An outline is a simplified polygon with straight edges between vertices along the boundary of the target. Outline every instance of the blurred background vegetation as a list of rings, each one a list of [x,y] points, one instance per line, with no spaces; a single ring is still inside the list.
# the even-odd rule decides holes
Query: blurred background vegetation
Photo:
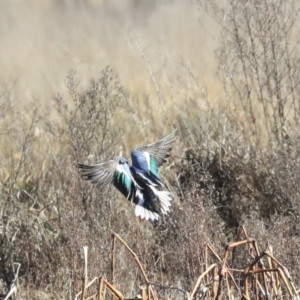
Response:
[[[296,280],[300,270],[299,203],[300,183],[299,94],[300,71],[299,58],[299,3],[291,0],[208,1],[86,0],[55,0],[39,1],[1,0],[0,5],[0,242],[0,293],[5,294],[14,277],[14,263],[20,263],[19,281],[21,297],[25,299],[72,299],[81,284],[82,246],[89,246],[90,275],[110,277],[111,233],[115,232],[124,238],[146,266],[151,281],[172,285],[190,290],[205,267],[203,247],[208,241],[222,252],[225,245],[234,239],[237,228],[244,224],[249,234],[265,245],[271,242],[277,255]],[[113,189],[91,185],[81,180],[75,167],[77,162],[92,163],[110,159],[122,151],[129,158],[131,150],[140,145],[153,142],[171,132],[174,125],[179,129],[179,136],[167,165],[160,172],[174,199],[170,215],[157,222],[137,222],[132,205]],[[131,297],[137,294],[141,280],[132,258],[121,248],[117,255],[118,265],[115,276],[116,287]],[[177,298],[172,292],[163,289],[158,292],[161,299]]]

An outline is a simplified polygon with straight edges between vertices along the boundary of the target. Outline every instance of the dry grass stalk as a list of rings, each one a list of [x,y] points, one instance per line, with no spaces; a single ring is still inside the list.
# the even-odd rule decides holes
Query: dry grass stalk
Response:
[[[105,296],[106,290],[111,294],[113,299],[125,300],[125,296],[120,292],[109,282],[105,279],[101,277],[96,277],[88,283],[88,247],[83,247],[84,255],[84,264],[82,280],[82,289],[75,297],[75,299],[81,298],[81,300],[89,300],[93,299],[104,300]],[[87,289],[96,282],[98,282],[98,287],[97,292],[90,296],[86,297]],[[146,290],[143,290],[142,295],[143,299],[150,299],[150,294],[146,295]],[[124,241],[119,237],[118,237],[130,252],[137,257],[134,253]],[[145,276],[146,274],[140,262],[137,263]],[[113,236],[113,244],[115,244],[114,235]],[[112,249],[112,253],[114,253],[114,246]],[[112,262],[112,270],[114,265]],[[114,258],[113,254],[112,256],[113,260]]]
[[[215,299],[222,296],[222,290],[224,290],[224,284],[228,299],[234,297],[231,282],[241,298],[250,299],[259,299],[261,295],[268,297],[271,295],[276,298],[282,298],[282,286],[285,286],[289,296],[293,299],[298,297],[298,293],[294,285],[290,275],[286,267],[281,264],[272,254],[272,248],[269,244],[267,250],[260,252],[257,243],[247,235],[245,228],[241,227],[238,236],[239,238],[242,233],[249,239],[231,243],[226,246],[224,257],[222,261],[222,266],[219,270],[218,275],[218,281],[213,277],[215,283],[212,287],[211,295],[216,295]],[[235,250],[244,245],[248,245],[249,253],[250,257],[254,260],[243,270],[229,268],[229,251],[232,251],[232,267],[234,260]],[[235,273],[240,273],[245,276],[243,293],[242,294],[234,279],[235,277]],[[193,299],[201,279],[213,269],[215,270],[216,265],[211,265],[199,278],[195,287],[189,299]],[[220,258],[214,250],[211,245],[206,245],[206,249],[210,251],[217,260],[221,262]],[[269,266],[265,269],[262,259],[266,256]],[[209,258],[206,250],[206,260]]]
[[[225,296],[229,299],[260,299],[262,296],[271,299],[282,299],[287,295],[292,299],[298,299],[298,292],[295,287],[287,268],[274,257],[272,248],[269,244],[265,251],[260,252],[257,244],[255,240],[249,237],[244,227],[240,227],[237,238],[241,238],[243,234],[248,239],[242,240],[238,240],[229,244],[225,248],[225,252],[223,258],[215,251],[212,245],[208,244],[205,245],[205,269],[198,278],[196,283],[190,294],[186,291],[178,287],[168,286],[150,282],[144,268],[137,255],[119,235],[114,232],[112,236],[112,249],[111,259],[112,283],[114,281],[115,265],[116,240],[120,241],[134,258],[147,286],[141,290],[141,298],[147,300],[154,299],[158,299],[154,291],[152,286],[157,286],[164,289],[174,289],[182,292],[185,298],[189,300],[198,299],[200,294],[202,298],[213,299],[219,299]],[[87,255],[87,247],[84,247],[84,257],[85,261],[83,273],[83,278],[82,291],[76,295],[76,300],[80,295],[82,300],[96,299],[100,300],[104,300],[106,289],[114,299],[126,300],[139,298],[127,298],[119,291],[115,288],[113,284],[101,277],[95,277],[92,281],[88,282]],[[238,250],[247,245],[249,255],[251,260],[244,269],[234,268],[234,263],[237,259]],[[87,289],[96,282],[98,282],[98,288],[96,293],[87,297]],[[216,262],[209,264],[210,259],[216,260]],[[268,263],[265,268],[263,258]],[[240,284],[237,283],[237,278],[240,278]],[[230,263],[230,251],[232,256]]]
[[[154,300],[157,300],[157,298],[150,284],[149,285],[149,281],[145,271],[138,257],[134,252],[120,236],[115,233],[113,233],[113,237],[112,242],[113,240],[113,245],[115,245],[115,242],[114,237],[118,238],[118,239],[132,255],[134,258],[142,274],[147,285],[148,292],[148,296],[149,300],[150,300],[150,296],[153,297]],[[113,258],[113,263],[115,260],[113,256]],[[114,251],[111,252],[114,254]]]
[[[206,277],[205,276],[211,271],[213,271],[213,272],[218,268],[217,264],[213,264],[207,268],[205,272],[204,272],[200,275],[194,288],[190,296],[189,295],[189,300],[192,300],[198,289],[200,285],[202,279]]]
[[[14,265],[17,265],[17,270],[15,274],[15,277],[13,281],[10,289],[7,295],[4,299],[5,300],[12,299],[16,300],[17,298],[18,281],[19,271],[21,266],[22,265],[18,263],[14,263]]]
[[[88,247],[84,246],[86,247],[83,247],[84,255],[84,261],[85,265],[84,266],[82,279],[83,281],[82,290],[81,299],[84,300],[85,298],[85,294],[88,278],[87,272],[88,258]]]
[[[81,299],[86,300],[96,299],[100,300],[104,300],[105,298],[106,290],[108,290],[111,295],[112,295],[113,299],[117,299],[121,300],[125,299],[121,292],[120,292],[111,284],[105,279],[101,277],[95,277],[93,280],[86,284],[82,284],[82,290],[75,295],[75,300],[79,298],[81,295]],[[98,287],[97,292],[87,297],[84,296],[87,294],[87,289],[95,283],[96,282],[98,282]]]

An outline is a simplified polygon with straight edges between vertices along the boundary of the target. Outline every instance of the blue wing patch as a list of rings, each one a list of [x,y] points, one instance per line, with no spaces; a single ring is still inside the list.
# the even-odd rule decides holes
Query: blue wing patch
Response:
[[[137,150],[133,150],[131,154],[132,160],[132,165],[137,168],[146,172],[150,171],[149,170],[148,162],[147,161],[146,154],[144,152]]]

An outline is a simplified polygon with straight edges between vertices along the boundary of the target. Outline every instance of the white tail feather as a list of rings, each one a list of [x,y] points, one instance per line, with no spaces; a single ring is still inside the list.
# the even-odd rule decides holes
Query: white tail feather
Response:
[[[170,192],[166,191],[160,191],[156,190],[156,188],[150,185],[149,186],[152,190],[154,193],[158,198],[161,204],[162,208],[162,213],[165,214],[166,214],[170,211],[169,206],[171,206],[171,200],[172,200],[170,196],[171,195]]]
[[[135,214],[136,216],[142,218],[140,219],[153,220],[158,220],[159,218],[159,214],[155,212],[149,210],[143,206],[144,202],[143,196],[141,192],[137,189],[137,195],[139,200],[135,208]],[[154,186],[150,185],[149,186],[157,197],[160,202],[162,215],[166,215],[170,211],[171,201],[170,192],[166,191],[161,191],[157,190]]]
[[[144,207],[137,204],[135,208],[135,214],[136,216],[142,218],[140,219],[153,220],[157,220],[159,217],[158,213],[152,212],[148,210]]]
[[[147,210],[145,210],[145,219],[148,220],[149,220],[149,211]]]

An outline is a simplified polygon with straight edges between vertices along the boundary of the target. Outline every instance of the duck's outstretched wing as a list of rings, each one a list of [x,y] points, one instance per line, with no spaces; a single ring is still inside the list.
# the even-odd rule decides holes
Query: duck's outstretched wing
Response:
[[[172,150],[171,146],[175,139],[177,130],[174,130],[171,134],[160,140],[152,144],[142,146],[136,149],[131,152],[132,164],[135,167],[148,173],[149,171],[153,175],[159,178],[158,170],[160,166],[164,164],[169,156],[169,152]]]
[[[119,166],[119,157],[114,158],[114,159],[107,162],[91,165],[79,164],[78,162],[77,166],[79,169],[81,173],[83,179],[88,180],[89,180],[93,183],[98,183],[104,185],[112,183],[116,175],[118,166]]]
[[[135,184],[133,179],[128,165],[126,160],[120,157],[117,157],[112,160],[103,163],[92,165],[77,164],[77,166],[80,170],[82,176],[85,180],[89,180],[93,183],[98,183],[102,185],[113,184],[127,199],[131,198],[134,193],[134,188]]]

